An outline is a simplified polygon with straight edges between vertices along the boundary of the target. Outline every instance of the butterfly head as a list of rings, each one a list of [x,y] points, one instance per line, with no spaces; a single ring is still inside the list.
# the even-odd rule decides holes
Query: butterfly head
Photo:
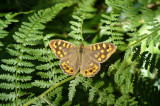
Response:
[[[84,46],[84,44],[82,42],[80,46],[82,49]]]

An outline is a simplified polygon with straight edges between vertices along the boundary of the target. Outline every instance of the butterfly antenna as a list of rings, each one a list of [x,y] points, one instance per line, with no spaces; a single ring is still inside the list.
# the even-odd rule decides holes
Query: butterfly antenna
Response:
[[[89,34],[85,39],[84,41],[86,41],[90,36]]]

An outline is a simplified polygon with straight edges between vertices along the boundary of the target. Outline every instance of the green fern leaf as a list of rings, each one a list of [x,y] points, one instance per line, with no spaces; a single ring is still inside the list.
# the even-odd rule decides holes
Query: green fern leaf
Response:
[[[112,42],[117,45],[121,45],[124,44],[123,38],[123,34],[120,32],[119,31],[121,30],[120,23],[118,23],[118,18],[116,18],[120,15],[116,14],[111,14],[111,16],[108,16],[103,14],[102,17],[106,19],[105,20],[103,19],[102,18],[101,22],[106,25],[104,26],[99,27],[101,28],[101,35],[103,35],[107,36],[105,35],[109,36],[109,39],[106,40],[106,42]]]
[[[71,26],[72,25],[71,27],[72,31],[68,34],[75,39],[80,40],[84,41],[82,40],[84,40],[82,34],[82,30],[83,20],[86,18],[83,16],[79,17],[74,15],[72,17],[77,20],[78,20],[78,22],[70,21]]]
[[[69,91],[68,95],[69,97],[69,101],[73,101],[72,100],[75,95],[76,89],[76,87],[81,81],[79,77],[76,77],[74,80],[70,81],[69,87]]]

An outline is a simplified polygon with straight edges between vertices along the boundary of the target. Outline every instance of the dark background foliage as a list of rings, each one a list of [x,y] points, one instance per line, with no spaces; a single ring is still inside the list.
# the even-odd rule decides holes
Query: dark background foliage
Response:
[[[78,106],[95,105],[110,106],[114,105],[119,106],[159,106],[160,104],[159,98],[160,94],[160,73],[159,75],[160,66],[160,4],[159,0],[0,0],[0,79],[0,101],[1,105],[17,105],[43,105],[66,106],[73,105]],[[101,71],[92,78],[85,78],[79,73],[75,76],[69,76],[63,73],[59,66],[59,61],[48,46],[49,42],[54,39],[62,39],[77,45],[84,43],[85,46],[101,42],[109,42],[114,44],[118,47],[116,53],[112,55],[110,59],[101,64]]]

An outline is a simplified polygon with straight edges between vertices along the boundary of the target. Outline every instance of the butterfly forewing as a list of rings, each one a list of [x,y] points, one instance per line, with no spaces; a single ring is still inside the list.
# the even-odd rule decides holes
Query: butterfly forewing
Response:
[[[101,63],[106,61],[108,58],[109,60],[109,58],[116,50],[116,46],[110,43],[98,43],[96,44],[95,44],[88,46],[84,48],[84,52],[88,52],[89,56],[95,60],[96,61]]]
[[[79,47],[75,45],[70,43],[63,40],[52,40],[49,44],[50,47],[53,51],[57,58],[61,59],[66,57],[67,56],[71,55],[73,52],[74,51],[76,51]]]

